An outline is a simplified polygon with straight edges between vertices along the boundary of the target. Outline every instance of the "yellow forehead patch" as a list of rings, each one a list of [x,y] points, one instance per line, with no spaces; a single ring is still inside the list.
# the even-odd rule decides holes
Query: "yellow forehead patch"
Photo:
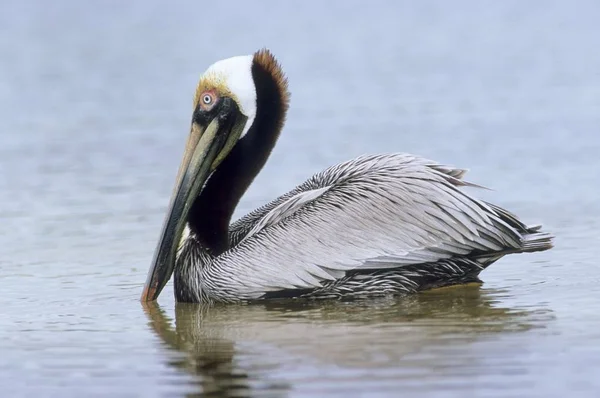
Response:
[[[210,90],[214,90],[220,97],[227,96],[238,102],[238,98],[230,90],[227,84],[226,78],[218,73],[213,72],[209,72],[201,77],[196,89],[193,105],[194,109],[197,107],[201,98],[203,93]]]

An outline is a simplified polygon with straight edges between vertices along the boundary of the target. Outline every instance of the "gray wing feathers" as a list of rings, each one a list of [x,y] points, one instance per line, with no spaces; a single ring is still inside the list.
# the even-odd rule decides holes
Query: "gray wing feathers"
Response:
[[[523,245],[523,237],[520,232],[521,224],[516,218],[500,208],[472,198],[460,190],[460,186],[471,185],[461,179],[466,171],[440,165],[425,159],[402,154],[364,156],[332,167],[316,175],[289,193],[238,221],[238,230],[245,238],[227,252],[220,256],[205,270],[213,280],[220,280],[240,295],[249,298],[257,297],[266,291],[294,288],[313,288],[342,276],[348,271],[362,269],[390,269],[418,263],[433,262],[478,251],[490,254],[508,249],[519,250]]]
[[[250,233],[250,231],[256,232],[256,226],[276,208],[299,194],[303,194],[307,191],[317,190],[328,187],[333,184],[342,182],[345,175],[359,174],[364,171],[366,171],[376,156],[364,156],[353,160],[333,166],[326,170],[314,176],[303,184],[298,186],[293,190],[271,202],[254,210],[233,223],[230,227],[230,247],[235,246]],[[461,180],[468,170],[454,168],[421,158],[406,154],[396,154],[387,156],[396,157],[401,157],[403,162],[409,163],[410,162],[431,168],[447,176],[452,178],[453,183],[458,186],[463,185],[485,188],[478,185],[462,181]],[[380,157],[386,157],[385,154]]]
[[[315,189],[307,191],[301,192],[286,199],[286,200],[278,202],[276,206],[272,207],[269,211],[264,213],[262,216],[240,240],[247,239],[254,234],[268,227],[281,221],[287,217],[293,214],[303,206],[315,199],[316,199],[329,189],[329,187],[324,187]]]

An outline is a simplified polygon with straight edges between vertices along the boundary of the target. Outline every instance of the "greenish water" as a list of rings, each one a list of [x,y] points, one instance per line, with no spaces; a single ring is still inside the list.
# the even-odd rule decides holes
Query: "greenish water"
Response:
[[[350,396],[505,397],[598,396],[600,348],[600,189],[600,137],[600,5],[596,2],[476,2],[466,1],[380,2],[224,3],[137,1],[76,2],[31,0],[0,3],[0,308],[0,384],[3,396],[203,396]],[[293,98],[286,128],[269,162],[240,204],[238,216],[281,194],[328,165],[365,153],[403,151],[470,169],[469,180],[494,189],[473,193],[508,208],[530,223],[540,222],[557,236],[555,249],[544,253],[506,257],[480,275],[485,284],[451,288],[398,299],[348,303],[285,303],[207,308],[174,304],[170,283],[157,304],[144,307],[138,301],[162,223],[189,124],[193,92],[200,73],[215,60],[256,50],[268,45],[284,64]]]

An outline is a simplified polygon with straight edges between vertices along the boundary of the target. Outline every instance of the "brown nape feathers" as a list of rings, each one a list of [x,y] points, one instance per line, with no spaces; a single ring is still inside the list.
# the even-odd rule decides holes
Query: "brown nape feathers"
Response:
[[[283,115],[288,111],[291,94],[288,90],[288,82],[281,66],[272,53],[268,49],[264,48],[254,53],[254,63],[259,65],[270,75],[271,75],[278,88],[281,104]]]

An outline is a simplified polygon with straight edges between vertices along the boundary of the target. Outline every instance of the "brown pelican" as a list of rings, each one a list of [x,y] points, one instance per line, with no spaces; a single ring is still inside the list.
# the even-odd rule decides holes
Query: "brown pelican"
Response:
[[[474,185],[462,180],[466,171],[407,154],[387,154],[364,156],[333,166],[315,175],[291,191],[229,225],[234,210],[242,196],[266,162],[284,124],[289,101],[287,81],[279,64],[269,50],[261,50],[252,55],[235,57],[215,62],[201,77],[196,92],[190,132],[160,239],[142,296],[143,301],[155,300],[173,273],[176,300],[188,302],[237,302],[276,298],[347,298],[411,293],[430,288],[475,281],[481,271],[506,254],[541,251],[552,248],[552,236],[536,226],[527,226],[506,210],[468,195],[460,187]]]

